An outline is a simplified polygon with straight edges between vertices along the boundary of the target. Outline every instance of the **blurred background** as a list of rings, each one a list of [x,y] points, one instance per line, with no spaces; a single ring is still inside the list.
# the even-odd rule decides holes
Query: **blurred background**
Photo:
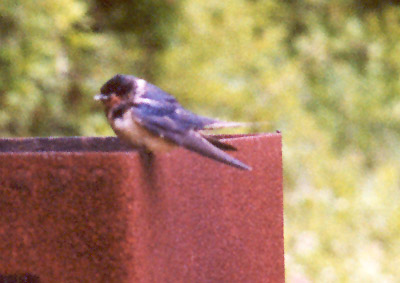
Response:
[[[174,94],[183,105],[197,113],[227,120],[252,121],[269,121],[260,131],[282,130],[284,167],[286,277],[288,282],[396,282],[400,276],[400,161],[399,139],[400,131],[400,0],[230,0],[139,0],[135,1],[109,0],[2,0],[0,4],[0,137],[113,135],[100,105],[93,100],[101,85],[116,73],[135,74]]]

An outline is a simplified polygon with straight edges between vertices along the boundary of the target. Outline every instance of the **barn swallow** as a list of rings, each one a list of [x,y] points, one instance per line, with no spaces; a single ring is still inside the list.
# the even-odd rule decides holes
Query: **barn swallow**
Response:
[[[228,127],[240,126],[242,123],[225,122],[197,115],[183,108],[173,96],[142,79],[133,76],[118,74],[106,82],[100,89],[100,94],[96,95],[95,99],[103,102],[109,123],[118,137],[132,146],[140,146],[151,152],[168,151],[177,146],[181,146],[204,156],[243,170],[251,170],[251,167],[227,154],[222,150],[236,150],[236,148],[213,137],[202,134],[201,130],[207,130]]]

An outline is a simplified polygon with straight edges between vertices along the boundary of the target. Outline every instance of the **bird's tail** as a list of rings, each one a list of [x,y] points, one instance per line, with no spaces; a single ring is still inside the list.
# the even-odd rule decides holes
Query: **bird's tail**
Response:
[[[220,121],[216,121],[213,123],[211,123],[205,126],[204,129],[205,130],[210,130],[226,128],[246,127],[257,127],[268,124],[268,122],[236,122]]]
[[[216,138],[212,136],[209,136],[203,135],[204,138],[213,145],[220,149],[228,151],[237,151],[237,148],[229,144],[223,142]]]
[[[181,145],[188,149],[210,158],[221,162],[240,169],[245,170],[252,170],[252,168],[239,160],[229,155],[202,136],[194,131],[185,136],[185,138],[181,141]],[[228,145],[219,141],[218,145],[222,146],[223,143],[225,147],[229,147]],[[216,144],[215,140],[212,141]]]

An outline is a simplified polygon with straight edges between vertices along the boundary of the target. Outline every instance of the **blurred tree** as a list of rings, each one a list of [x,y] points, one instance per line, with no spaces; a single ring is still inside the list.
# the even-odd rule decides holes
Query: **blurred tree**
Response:
[[[80,0],[52,2],[47,0],[33,1],[3,1],[0,5],[0,24],[1,32],[0,61],[2,65],[0,72],[0,133],[4,136],[51,135],[75,135],[100,133],[111,134],[111,130],[107,126],[100,106],[93,107],[92,97],[104,81],[116,73],[133,73],[152,79],[157,73],[157,58],[168,42],[168,35],[172,33],[172,25],[177,13],[179,1],[93,1],[88,4]]]
[[[332,145],[338,152],[355,147],[362,150],[366,158],[366,165],[372,166],[374,161],[378,159],[376,148],[392,146],[394,141],[390,139],[382,139],[378,141],[374,136],[391,135],[394,139],[399,139],[399,129],[391,112],[392,105],[397,101],[396,94],[399,90],[398,76],[400,67],[399,60],[392,60],[390,54],[395,51],[399,43],[399,38],[393,35],[399,32],[394,26],[394,21],[400,20],[397,15],[398,7],[392,5],[398,1],[366,1],[361,5],[359,1],[309,1],[305,0],[288,5],[289,15],[297,15],[298,26],[302,26],[302,32],[297,34],[292,32],[289,49],[295,51],[294,57],[302,66],[305,83],[303,89],[305,108],[315,114],[319,125],[333,134]],[[378,81],[386,83],[381,85]],[[375,109],[380,109],[378,114]],[[389,152],[395,149],[391,148]]]
[[[83,50],[92,44],[90,34],[80,29],[77,25],[85,22],[85,6],[78,1],[60,1],[56,3],[52,1],[3,1],[0,10],[1,15],[0,28],[3,32],[1,34],[0,57],[2,67],[0,71],[0,131],[2,135],[23,136],[30,135],[63,134],[70,135],[79,133],[79,125],[74,123],[73,119],[79,111],[79,105],[67,105],[65,101],[77,99],[75,95],[69,96],[69,82],[68,77],[72,75],[70,68],[73,64],[68,56],[68,45],[70,37],[81,37],[81,42],[75,46],[76,50]],[[75,77],[74,84],[79,85],[79,77]]]
[[[110,31],[119,35],[122,40],[125,39],[126,48],[137,48],[142,49],[142,57],[134,63],[137,64],[141,74],[148,79],[154,79],[157,74],[157,57],[162,50],[167,46],[174,29],[174,23],[179,14],[179,8],[180,0],[174,0],[166,1],[154,0],[148,1],[144,0],[136,1],[126,1],[94,0],[90,9],[95,21],[93,29],[99,32]],[[129,37],[134,37],[134,40],[129,40]]]

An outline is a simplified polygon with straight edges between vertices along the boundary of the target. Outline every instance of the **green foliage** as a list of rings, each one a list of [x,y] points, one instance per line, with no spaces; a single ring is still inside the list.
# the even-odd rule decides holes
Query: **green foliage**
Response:
[[[0,5],[0,136],[75,135],[112,135],[101,108],[92,98],[102,84],[115,73],[135,74],[153,82],[177,96],[180,102],[195,112],[228,120],[268,121],[266,126],[250,130],[271,131],[278,129],[283,132],[285,179],[285,233],[287,282],[393,282],[400,277],[398,266],[400,220],[397,205],[400,198],[399,152],[400,124],[400,56],[400,10],[395,1],[254,0],[219,1],[215,0],[90,1],[4,0]]]

